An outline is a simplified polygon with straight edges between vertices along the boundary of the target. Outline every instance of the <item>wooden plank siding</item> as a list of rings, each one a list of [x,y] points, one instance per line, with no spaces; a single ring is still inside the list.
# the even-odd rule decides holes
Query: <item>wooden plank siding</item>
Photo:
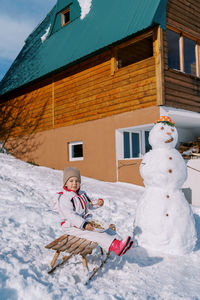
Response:
[[[1,111],[0,118],[1,130],[3,126],[3,128],[6,133],[8,139],[9,138],[17,136],[21,136],[52,128],[51,118],[52,116],[52,88],[51,84],[45,84],[41,87],[35,86],[33,90],[29,88],[17,95],[13,93],[8,97],[1,99],[1,103],[0,107]],[[6,100],[5,102],[2,100]]]
[[[115,71],[114,75],[111,74],[111,66],[112,50],[108,50],[76,65],[56,75],[51,76],[45,81],[20,91],[21,92],[11,94],[5,103],[7,108],[12,108],[12,113],[6,122],[8,128],[12,128],[10,136],[18,136],[40,131],[67,126],[101,118],[149,106],[156,105],[156,85],[155,60],[153,56],[147,59],[125,67]],[[14,127],[12,125],[15,114],[17,121]]]
[[[199,28],[200,24],[200,2],[196,0],[170,0],[168,1],[167,10],[167,24],[169,24],[192,35],[196,35],[195,36],[200,39],[200,32]]]
[[[163,33],[163,42],[164,52],[163,56],[164,62],[164,74],[165,96],[165,105],[169,106],[193,111],[200,112],[200,79],[199,77],[184,73],[174,70],[168,68],[167,43],[167,38],[165,30]],[[169,0],[167,7],[167,26],[178,29],[179,32],[183,32],[186,36],[196,38],[197,42],[200,38],[200,2],[195,0]]]
[[[154,58],[150,58],[138,63],[130,65],[116,71],[114,76],[111,76],[111,57],[109,51],[107,58],[97,65],[68,77],[66,77],[60,81],[55,82],[55,127],[65,126],[109,116],[111,112],[114,114],[136,109],[139,107],[145,107],[156,101],[155,68]],[[101,56],[99,58],[101,61]]]

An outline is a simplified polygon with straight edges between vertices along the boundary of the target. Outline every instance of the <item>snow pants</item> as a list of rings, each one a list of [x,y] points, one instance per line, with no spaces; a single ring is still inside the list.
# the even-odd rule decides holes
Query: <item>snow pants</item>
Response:
[[[109,248],[115,238],[116,239],[121,240],[121,237],[115,232],[111,229],[110,228],[106,230],[101,232],[97,231],[93,230],[95,231],[82,230],[78,228],[65,226],[67,225],[63,223],[62,228],[64,233],[70,235],[71,235],[89,240],[95,242],[107,252],[108,252]]]

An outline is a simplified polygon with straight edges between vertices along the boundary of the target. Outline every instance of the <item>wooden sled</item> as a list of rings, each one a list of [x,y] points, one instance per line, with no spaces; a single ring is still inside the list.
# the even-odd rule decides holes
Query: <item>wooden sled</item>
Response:
[[[52,273],[56,268],[62,264],[63,264],[68,260],[74,255],[81,255],[82,259],[83,267],[88,270],[87,260],[86,259],[86,255],[91,254],[93,250],[98,244],[94,242],[89,241],[85,239],[65,234],[60,237],[49,244],[45,246],[45,248],[54,250],[56,251],[50,265],[51,265],[51,270],[47,273]],[[62,262],[59,264],[55,266],[55,264],[61,252],[67,252],[68,254],[67,256],[63,256],[62,258]],[[102,254],[103,254],[103,250],[101,249]]]
[[[59,267],[69,260],[73,255],[81,255],[82,259],[83,266],[85,270],[88,270],[88,266],[86,258],[86,255],[91,254],[94,248],[95,249],[98,245],[99,244],[85,239],[70,235],[65,234],[45,246],[45,248],[50,249],[56,251],[50,264],[51,268],[48,272],[49,274],[53,272],[57,267]],[[102,260],[100,267],[96,268],[94,268],[93,272],[89,279],[90,280],[98,270],[99,268],[103,266],[109,256],[110,253],[107,253],[106,258],[103,262]],[[68,255],[64,255],[61,262],[57,264],[56,263],[57,260],[61,252],[67,252]],[[110,224],[109,228],[110,228],[115,231],[116,231],[115,225],[111,224]],[[102,257],[104,253],[102,248],[100,247]]]

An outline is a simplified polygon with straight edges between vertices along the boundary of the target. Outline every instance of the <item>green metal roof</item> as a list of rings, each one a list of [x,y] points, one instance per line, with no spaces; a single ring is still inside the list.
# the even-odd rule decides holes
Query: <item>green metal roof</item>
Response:
[[[134,35],[158,24],[165,30],[166,24],[166,10],[167,0],[93,0],[90,12],[82,21],[80,18],[81,10],[77,0],[58,0],[56,4],[46,17],[28,37],[23,48],[2,80],[0,84],[0,95],[4,94],[10,91],[28,84],[49,74],[63,69],[75,62],[85,58],[94,53],[111,45]],[[61,28],[61,11],[70,6],[70,24]],[[45,33],[51,23],[51,28],[47,39],[42,43],[41,38]]]

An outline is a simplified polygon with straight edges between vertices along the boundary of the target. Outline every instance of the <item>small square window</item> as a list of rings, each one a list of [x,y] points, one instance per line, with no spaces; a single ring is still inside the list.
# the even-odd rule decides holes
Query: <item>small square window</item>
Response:
[[[80,142],[73,142],[69,143],[69,160],[72,161],[79,160],[83,160],[83,142],[79,141]]]
[[[62,26],[64,26],[70,23],[70,9],[68,8],[67,10],[63,11],[61,16],[62,20]]]

